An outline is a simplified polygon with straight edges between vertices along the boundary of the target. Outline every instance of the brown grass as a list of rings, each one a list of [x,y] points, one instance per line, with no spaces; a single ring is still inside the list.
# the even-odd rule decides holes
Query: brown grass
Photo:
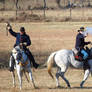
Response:
[[[84,22],[86,23],[80,22],[61,22],[63,23],[57,22],[51,22],[49,23],[13,23],[11,24],[14,30],[14,31],[19,32],[20,27],[23,26],[26,28],[26,32],[28,33],[31,38],[32,42],[32,45],[29,47],[32,52],[35,56],[36,61],[40,63],[44,63],[46,61],[47,57],[51,52],[62,49],[69,49],[74,48],[76,33],[77,35],[77,31],[81,26],[88,27],[86,26],[91,26],[91,23],[89,22]],[[0,60],[1,64],[2,63],[5,61],[6,61],[8,62],[11,50],[12,50],[13,46],[13,45],[15,42],[15,38],[10,35],[10,33],[7,37],[6,34],[6,25],[5,23],[1,23],[0,26],[0,31],[1,29],[0,34],[0,57],[3,57]],[[90,40],[91,42],[91,36],[90,36],[85,40]],[[6,58],[4,58],[5,56]],[[7,58],[7,60],[5,59]]]
[[[32,12],[27,10],[25,11],[18,11],[17,20],[16,17],[16,12],[14,11],[0,11],[0,22],[7,22],[5,21],[16,22],[14,21],[19,22],[25,22],[23,21],[28,22],[41,22],[39,21],[44,22],[42,21],[50,22],[54,22],[52,21],[56,22],[73,21],[77,22],[75,21],[79,22],[84,21],[82,22],[92,21],[92,11],[91,13],[92,9],[90,8],[74,8],[76,9],[72,9],[71,14],[71,18],[70,15],[70,9],[53,10],[46,10],[46,17],[44,20],[44,14],[43,10],[33,10],[33,13],[30,13]]]
[[[60,91],[65,92],[83,92],[81,91],[86,92],[91,92],[92,90],[92,86],[91,88],[92,83],[91,81],[91,77],[89,77],[89,78],[86,83],[85,82],[84,88],[80,88],[79,85],[81,81],[83,78],[83,70],[69,69],[66,74],[67,75],[65,75],[70,82],[72,88],[71,89],[67,88],[67,87],[64,81],[60,78],[60,82],[61,88],[57,89],[59,88],[56,88],[56,84],[55,80],[51,80],[53,79],[47,74],[47,69],[43,68],[45,69],[39,69],[34,72],[33,71],[33,75],[35,82],[35,83],[37,87],[37,89],[34,89],[31,82],[29,84],[25,79],[25,77],[23,77],[23,87],[22,92],[31,92],[29,91],[34,92],[44,92],[42,91],[47,92],[62,92]],[[5,70],[1,70],[0,73],[1,73],[0,77],[0,81],[3,83],[0,83],[0,92],[19,92],[19,87],[17,75],[16,76],[16,86],[14,89],[12,86],[12,82],[11,73],[9,71]],[[53,69],[53,74],[55,74],[56,69]]]
[[[91,26],[92,23],[90,22],[61,22],[63,23],[59,22],[41,23],[36,23],[32,22],[34,23],[11,23],[12,26],[15,31],[18,32],[21,26],[23,26],[26,28],[26,32],[28,33],[31,38],[32,42],[32,45],[29,47],[33,54],[34,54],[36,61],[36,62],[41,63],[45,63],[47,59],[51,52],[53,52],[57,50],[64,49],[69,49],[74,48],[76,33],[77,35],[77,31],[81,26],[88,27],[86,26]],[[23,80],[23,91],[21,92],[31,92],[29,91],[36,92],[62,92],[82,92],[82,91],[86,92],[90,92],[92,91],[91,84],[92,86],[91,77],[89,78],[85,84],[85,88],[81,89],[79,87],[80,82],[83,78],[83,70],[69,69],[67,73],[66,72],[66,76],[69,80],[71,84],[72,88],[73,89],[70,89],[66,88],[66,86],[65,82],[60,79],[61,86],[63,86],[62,88],[58,89],[57,89],[55,85],[55,81],[51,80],[47,73],[47,69],[43,66],[39,67],[43,69],[39,69],[32,73],[34,74],[33,75],[35,80],[36,85],[38,88],[39,89],[34,89],[31,85],[33,84],[28,84],[25,79],[24,77]],[[15,42],[15,38],[10,35],[6,36],[6,24],[4,23],[0,23],[0,65],[4,65],[5,66],[7,61],[7,65],[9,59],[10,53],[13,47],[13,45]],[[17,82],[17,87],[16,88],[12,88],[12,81],[10,72],[6,70],[0,70],[0,92],[19,92],[18,83],[18,79]],[[90,40],[91,42],[92,36],[90,36],[86,39],[87,41]],[[55,73],[56,70],[54,68],[53,72]]]

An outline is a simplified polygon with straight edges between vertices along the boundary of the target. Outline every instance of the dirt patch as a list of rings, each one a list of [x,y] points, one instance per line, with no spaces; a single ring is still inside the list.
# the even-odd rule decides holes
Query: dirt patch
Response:
[[[71,69],[71,68],[67,71],[65,76],[69,81],[71,85],[71,90],[69,87],[68,89],[66,84],[62,79],[62,78],[59,79],[61,87],[62,88],[57,88],[56,85],[56,81],[51,79],[52,78],[48,75],[47,70],[46,68],[42,68],[44,69],[39,69],[35,70],[35,72],[32,71],[34,80],[37,87],[37,89],[34,89],[31,82],[29,84],[26,80],[24,75],[23,77],[22,80],[23,78],[22,92],[31,92],[29,91],[34,92],[61,92],[62,89],[62,92],[92,92],[92,88],[91,86],[92,84],[91,77],[90,75],[88,79],[85,83],[84,88],[80,88],[80,82],[82,81],[84,73],[83,74],[83,70]],[[12,86],[12,76],[10,72],[6,70],[0,70],[1,75],[0,76],[0,81],[2,81],[2,83],[0,83],[0,92],[20,92],[19,87],[19,83],[18,79],[17,74],[15,71],[16,86],[14,89]],[[54,68],[51,70],[54,72],[52,72],[55,78],[56,69]]]

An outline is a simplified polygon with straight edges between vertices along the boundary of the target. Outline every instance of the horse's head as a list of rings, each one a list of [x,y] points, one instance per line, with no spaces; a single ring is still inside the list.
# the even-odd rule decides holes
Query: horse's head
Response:
[[[15,60],[21,60],[22,56],[22,53],[20,48],[19,47],[15,47],[14,49],[13,47],[12,54]]]
[[[18,64],[22,64],[22,66],[25,65],[27,65],[25,64],[29,62],[26,62],[28,58],[24,51],[19,47],[21,46],[16,46],[14,49],[13,47],[12,54],[14,58],[16,63]]]

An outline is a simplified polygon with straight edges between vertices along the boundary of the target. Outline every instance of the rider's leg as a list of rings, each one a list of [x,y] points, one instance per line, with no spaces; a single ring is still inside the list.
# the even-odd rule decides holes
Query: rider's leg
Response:
[[[83,58],[85,61],[88,57],[88,53],[83,49],[82,48],[81,53],[83,54]]]
[[[14,67],[15,63],[14,57],[11,55],[9,64],[9,68],[10,72],[14,71]]]
[[[27,51],[27,54],[30,60],[31,63],[32,61],[33,66],[36,68],[38,68],[39,64],[36,63],[34,58],[32,54],[29,50],[30,49],[25,50]]]
[[[88,53],[83,49],[82,48],[81,52],[83,55],[83,61],[84,59],[83,68],[84,70],[89,69],[90,69],[90,67],[87,61],[88,61]]]
[[[86,59],[83,63],[83,67],[84,71],[88,69],[90,69],[89,63],[88,63]]]

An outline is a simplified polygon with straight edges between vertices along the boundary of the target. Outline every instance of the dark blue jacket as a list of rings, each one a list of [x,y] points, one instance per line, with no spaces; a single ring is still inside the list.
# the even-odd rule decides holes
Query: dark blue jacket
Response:
[[[16,42],[14,46],[16,46],[20,44],[20,43],[24,43],[25,41],[26,45],[26,46],[30,46],[31,45],[31,41],[28,35],[25,33],[22,35],[19,33],[14,32],[12,29],[9,29],[9,33],[13,36],[16,37]]]
[[[89,44],[89,42],[85,42],[85,36],[83,34],[79,33],[78,33],[76,37],[76,41],[75,48],[78,50],[82,48],[84,48],[84,46]]]

